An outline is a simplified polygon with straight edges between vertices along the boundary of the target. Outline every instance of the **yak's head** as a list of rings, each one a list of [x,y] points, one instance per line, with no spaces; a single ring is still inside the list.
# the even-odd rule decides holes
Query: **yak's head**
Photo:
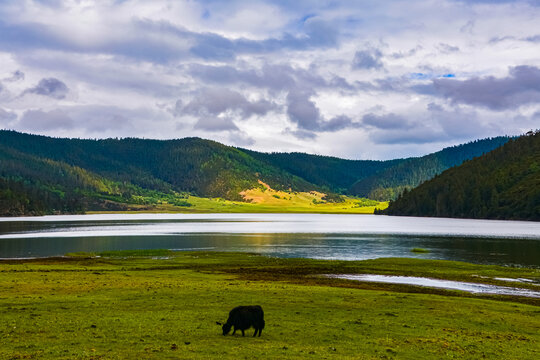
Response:
[[[232,325],[227,323],[223,324],[219,322],[215,322],[217,323],[215,324],[222,325],[223,335],[227,335],[230,332]]]

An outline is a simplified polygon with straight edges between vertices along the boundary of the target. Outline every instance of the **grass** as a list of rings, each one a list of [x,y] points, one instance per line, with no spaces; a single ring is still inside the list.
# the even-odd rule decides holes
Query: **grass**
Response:
[[[410,250],[412,251],[410,252],[417,253],[429,253],[430,251],[430,250],[422,248],[414,248]]]
[[[181,199],[182,206],[175,205],[176,202],[153,205],[130,205],[128,212],[184,213],[302,213],[340,213],[363,214],[373,214],[375,209],[381,210],[388,207],[388,202],[381,202],[348,196],[342,196],[343,202],[331,202],[324,200],[325,194],[313,191],[309,192],[277,191],[266,185],[257,188],[246,190],[241,193],[246,201],[232,201],[219,198],[207,198],[191,196],[187,199]],[[91,213],[108,213],[108,211],[100,211]]]
[[[429,293],[429,289],[358,283],[335,279],[319,278],[318,273],[365,273],[400,274],[496,282],[493,277],[513,277],[540,278],[539,270],[475,265],[457,262],[408,259],[383,259],[354,262],[271,258],[250,254],[193,252],[176,253],[161,250],[146,252],[112,252],[95,255],[82,253],[66,258],[0,262],[0,359],[212,359],[282,358],[287,359],[422,359],[445,358],[535,359],[540,355],[539,302],[531,298],[529,305],[518,298],[477,296],[448,291]],[[267,325],[260,338],[222,335],[215,321],[225,321],[229,310],[240,304],[259,304],[263,306]]]

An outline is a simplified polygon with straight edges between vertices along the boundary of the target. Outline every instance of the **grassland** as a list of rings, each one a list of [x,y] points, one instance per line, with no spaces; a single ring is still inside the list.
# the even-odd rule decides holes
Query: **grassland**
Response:
[[[98,257],[82,255],[65,258],[0,262],[0,359],[250,359],[257,358],[278,359],[436,359],[443,358],[536,359],[540,356],[539,300],[497,296],[475,296],[453,291],[434,291],[405,286],[380,285],[325,278],[316,275],[331,273],[373,273],[418,275],[496,283],[493,277],[515,278],[519,277],[540,278],[539,270],[474,265],[454,262],[405,259],[384,259],[356,262],[271,258],[249,254],[223,253],[170,253],[166,251],[105,253]],[[240,304],[259,304],[263,306],[267,325],[260,338],[222,335],[215,321],[225,321],[230,308]]]
[[[329,201],[325,199],[325,194],[313,191],[309,192],[278,191],[261,182],[261,186],[256,188],[246,190],[240,193],[246,201],[232,201],[219,198],[207,198],[192,196],[180,199],[183,206],[179,206],[172,202],[162,201],[154,205],[130,205],[127,212],[186,213],[312,213],[339,213],[362,214],[373,214],[375,209],[382,210],[388,208],[388,202],[380,202],[372,200],[347,196],[342,196],[342,201],[338,202]],[[106,213],[104,211],[87,213]]]

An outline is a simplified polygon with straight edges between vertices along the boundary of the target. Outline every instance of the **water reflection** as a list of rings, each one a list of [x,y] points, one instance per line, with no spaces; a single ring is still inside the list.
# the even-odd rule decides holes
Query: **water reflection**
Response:
[[[78,251],[96,252],[108,250],[122,250],[163,248],[179,250],[203,249],[207,250],[256,252],[281,257],[306,257],[310,258],[359,260],[383,257],[408,257],[457,260],[477,263],[540,266],[540,223],[525,222],[445,219],[403,218],[357,215],[283,214],[215,214],[181,215],[146,214],[142,215],[69,216],[34,218],[0,219],[0,258],[53,256]],[[426,248],[430,253],[415,254],[409,251],[413,248]]]
[[[510,295],[540,298],[540,291],[526,289],[492,285],[475,283],[436,279],[420,277],[396,276],[365,274],[367,275],[327,275],[330,277],[357,281],[372,282],[378,282],[396,284],[402,284],[453,290],[457,290],[479,294],[487,294]]]
[[[120,250],[164,248],[178,250],[207,249],[205,250],[254,252],[279,257],[302,257],[322,259],[362,260],[383,257],[406,257],[455,260],[487,264],[508,264],[526,266],[540,266],[540,242],[532,240],[436,237],[388,235],[312,234],[186,234],[154,236],[135,236],[61,237],[6,239],[0,240],[0,257],[36,257],[60,255],[70,252],[84,251],[89,252],[96,252],[108,250]],[[428,249],[429,253],[416,254],[409,251],[416,247]]]

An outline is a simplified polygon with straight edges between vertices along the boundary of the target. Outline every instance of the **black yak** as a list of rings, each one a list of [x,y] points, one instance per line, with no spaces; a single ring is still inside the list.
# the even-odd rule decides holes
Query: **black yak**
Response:
[[[237,330],[241,330],[243,337],[244,335],[244,331],[252,327],[255,329],[254,336],[258,335],[261,336],[262,329],[265,327],[264,314],[260,305],[253,305],[249,306],[238,306],[231,310],[227,322],[222,327],[223,335],[227,335],[232,327],[234,327],[233,336]],[[217,322],[218,326],[222,323]]]

